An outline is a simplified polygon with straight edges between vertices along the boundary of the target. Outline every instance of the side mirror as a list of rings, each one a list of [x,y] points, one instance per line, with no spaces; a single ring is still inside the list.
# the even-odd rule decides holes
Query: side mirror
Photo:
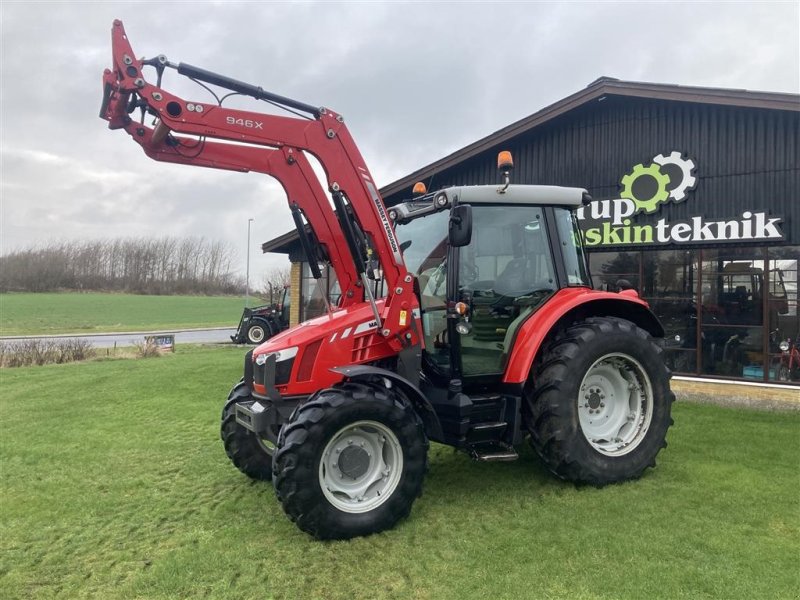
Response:
[[[453,247],[462,247],[467,245],[471,242],[472,228],[472,206],[464,204],[455,206],[451,211],[449,222],[449,233],[448,238],[449,244]]]

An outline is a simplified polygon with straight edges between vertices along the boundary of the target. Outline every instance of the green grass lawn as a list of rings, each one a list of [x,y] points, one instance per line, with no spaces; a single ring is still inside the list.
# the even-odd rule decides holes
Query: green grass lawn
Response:
[[[237,327],[244,303],[242,297],[164,296],[100,293],[11,293],[0,295],[0,335],[75,333],[91,333],[115,331],[152,331],[162,329],[226,326]],[[251,304],[259,302],[251,297]]]
[[[573,486],[550,477],[529,450],[515,463],[479,464],[449,448],[433,445],[424,495],[415,504],[410,517],[388,532],[347,542],[318,542],[301,532],[284,515],[269,484],[251,482],[227,463],[218,435],[219,412],[230,385],[240,377],[241,349],[180,348],[176,354],[148,360],[118,360],[2,370],[0,390],[2,505],[0,509],[0,596],[7,598],[430,598],[796,598],[800,583],[800,416],[686,404],[674,406],[675,426],[657,467],[639,481],[598,489]]]

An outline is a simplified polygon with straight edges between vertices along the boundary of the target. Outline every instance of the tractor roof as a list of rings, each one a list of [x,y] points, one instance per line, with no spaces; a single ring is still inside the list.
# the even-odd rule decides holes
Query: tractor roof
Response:
[[[538,185],[512,185],[503,191],[503,186],[495,185],[452,187],[441,190],[437,194],[446,193],[450,201],[457,195],[459,204],[509,204],[532,205],[550,205],[567,207],[573,209],[583,206],[585,198],[589,198],[586,189],[569,187]]]

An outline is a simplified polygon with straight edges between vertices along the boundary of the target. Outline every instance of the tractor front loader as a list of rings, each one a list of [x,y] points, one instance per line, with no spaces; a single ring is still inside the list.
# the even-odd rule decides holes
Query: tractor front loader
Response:
[[[113,66],[105,72],[101,115],[112,129],[124,129],[153,160],[271,175],[283,186],[312,275],[321,278],[320,263],[331,266],[342,288],[341,298],[324,315],[276,334],[245,355],[243,378],[233,387],[222,409],[221,434],[227,457],[250,478],[272,480],[285,513],[303,530],[321,539],[354,537],[389,529],[408,514],[422,489],[430,440],[451,445],[482,461],[514,460],[527,437],[549,471],[564,479],[598,486],[639,477],[664,447],[673,397],[659,342],[664,328],[634,290],[611,293],[592,290],[574,210],[592,200],[584,189],[510,184],[511,155],[499,155],[502,184],[427,190],[388,210],[340,114],[164,57],[136,59],[120,21],[112,26]],[[160,85],[167,68],[205,84],[262,100],[293,113],[288,116],[238,110],[172,95]],[[308,153],[321,163],[327,180],[322,185],[308,163]],[[146,66],[155,70],[155,85],[143,77]]]

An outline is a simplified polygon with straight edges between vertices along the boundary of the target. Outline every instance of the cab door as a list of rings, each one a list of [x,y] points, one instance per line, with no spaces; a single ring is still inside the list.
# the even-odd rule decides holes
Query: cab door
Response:
[[[558,288],[545,221],[545,208],[536,206],[490,204],[473,206],[471,242],[465,247],[450,249],[451,258],[457,261],[458,269],[449,269],[451,277],[455,276],[458,280],[451,289],[450,303],[465,302],[469,309],[464,321],[468,324],[469,333],[459,334],[455,331],[455,318],[451,335],[458,336],[457,364],[453,370],[466,380],[473,378],[487,379],[501,376],[518,327]]]

